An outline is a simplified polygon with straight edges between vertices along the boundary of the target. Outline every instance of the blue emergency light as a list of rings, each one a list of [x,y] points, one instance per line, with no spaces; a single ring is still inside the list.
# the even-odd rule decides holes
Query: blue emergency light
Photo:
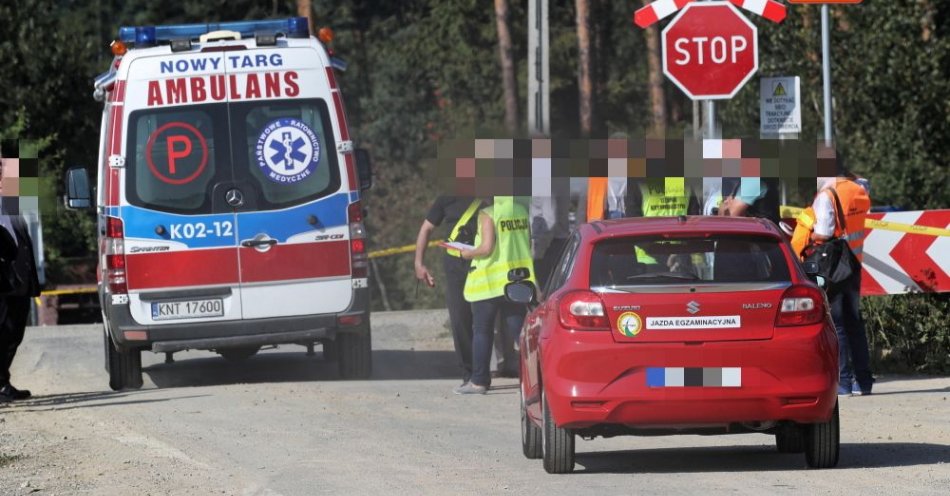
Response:
[[[309,36],[309,24],[306,17],[293,17],[278,20],[239,21],[215,23],[170,25],[160,26],[124,26],[119,28],[119,39],[125,43],[133,43],[139,47],[156,45],[159,41],[169,41],[179,39],[197,40],[201,35],[220,30],[234,31],[240,33],[243,38],[251,38],[258,34],[282,34],[290,38],[305,38]]]

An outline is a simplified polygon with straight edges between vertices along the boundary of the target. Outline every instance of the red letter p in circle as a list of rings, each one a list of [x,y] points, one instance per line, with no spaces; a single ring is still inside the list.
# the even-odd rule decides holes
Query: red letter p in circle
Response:
[[[166,137],[167,143],[167,160],[169,173],[173,175],[176,173],[175,161],[179,159],[187,157],[191,154],[192,148],[191,140],[189,137],[182,135],[171,135]],[[178,143],[184,143],[184,148],[180,150],[177,150],[175,145]]]
[[[189,183],[201,175],[207,164],[209,156],[209,152],[206,139],[198,129],[191,124],[179,121],[166,123],[151,133],[146,144],[145,157],[148,168],[155,178],[165,183],[173,185],[183,185]],[[167,168],[162,168],[159,164],[166,162]]]

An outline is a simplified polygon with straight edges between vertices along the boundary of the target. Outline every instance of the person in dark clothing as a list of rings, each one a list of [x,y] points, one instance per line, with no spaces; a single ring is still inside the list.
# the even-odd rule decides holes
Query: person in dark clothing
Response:
[[[471,246],[474,242],[477,225],[478,211],[483,207],[482,200],[473,197],[453,196],[439,196],[432,204],[421,226],[417,237],[414,266],[416,278],[430,287],[435,287],[435,280],[424,263],[424,255],[432,232],[443,223],[452,227],[447,237],[448,241],[457,241]],[[445,273],[445,296],[455,348],[462,374],[462,384],[467,384],[472,373],[472,346],[473,334],[471,305],[463,298],[463,291],[471,262],[462,258],[457,250],[446,249],[443,258],[443,265]]]
[[[39,295],[39,285],[31,237],[25,220],[18,214],[8,215],[4,207],[0,221],[0,242],[3,246],[0,255],[4,262],[0,266],[15,273],[15,286],[1,298],[0,314],[3,318],[0,324],[0,402],[6,402],[25,399],[31,396],[31,391],[18,389],[10,383],[10,368],[19,346],[22,341],[30,310],[30,298]],[[10,274],[3,274],[5,278]]]

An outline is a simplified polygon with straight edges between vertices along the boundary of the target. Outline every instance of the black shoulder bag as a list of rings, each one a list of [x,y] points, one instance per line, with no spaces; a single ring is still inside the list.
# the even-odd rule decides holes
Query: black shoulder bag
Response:
[[[818,275],[824,278],[827,282],[829,289],[834,289],[849,278],[860,269],[860,263],[853,253],[847,241],[847,231],[842,207],[838,196],[834,189],[829,189],[833,196],[838,225],[842,230],[842,236],[833,238],[821,244],[808,246],[805,251],[805,262],[816,262],[819,268]]]

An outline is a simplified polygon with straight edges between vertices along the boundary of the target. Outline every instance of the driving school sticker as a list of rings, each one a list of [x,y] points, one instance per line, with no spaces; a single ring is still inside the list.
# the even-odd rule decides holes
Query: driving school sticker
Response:
[[[291,118],[282,118],[273,121],[265,126],[257,141],[256,148],[256,159],[262,173],[271,181],[282,184],[293,184],[304,180],[312,174],[317,167],[320,157],[320,143],[315,133],[302,121]]]
[[[642,321],[639,315],[633,312],[625,312],[620,315],[617,321],[617,326],[621,334],[627,337],[634,337],[640,333],[642,329]]]

